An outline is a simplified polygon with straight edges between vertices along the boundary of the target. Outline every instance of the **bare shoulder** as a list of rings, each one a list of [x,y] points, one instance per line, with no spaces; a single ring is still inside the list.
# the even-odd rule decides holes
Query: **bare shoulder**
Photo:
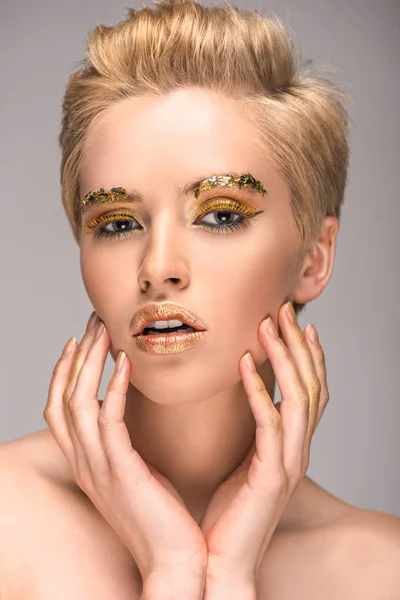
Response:
[[[294,506],[302,512],[300,520],[290,522],[288,527],[277,530],[271,541],[259,574],[259,599],[271,597],[281,600],[317,600],[362,600],[400,600],[400,518],[389,514],[355,507],[330,494],[312,481],[308,479]]]
[[[133,599],[140,598],[138,572],[132,557],[116,534],[93,506],[74,480],[70,472],[68,463],[48,429],[40,431],[0,445],[0,600],[66,600],[72,598],[96,598],[100,600],[108,598]]]
[[[21,556],[25,553],[24,544],[29,534],[30,508],[35,502],[35,497],[40,488],[37,478],[34,477],[29,461],[24,458],[23,448],[25,441],[23,437],[20,441],[4,442],[0,444],[0,584],[1,598],[19,598],[26,597],[20,570],[21,562]]]
[[[336,539],[336,560],[339,568],[349,573],[354,592],[362,589],[364,593],[363,598],[366,600],[378,598],[382,600],[400,600],[400,518],[390,514],[376,511],[358,508],[354,508],[338,522],[332,525],[334,535]]]

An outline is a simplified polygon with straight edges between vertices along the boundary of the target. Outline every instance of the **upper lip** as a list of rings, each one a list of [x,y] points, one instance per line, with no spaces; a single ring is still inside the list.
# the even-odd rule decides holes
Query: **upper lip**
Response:
[[[161,304],[149,304],[135,313],[132,322],[132,327],[131,331],[133,336],[141,334],[148,324],[153,321],[162,320],[168,320],[177,319],[199,331],[203,331],[206,329],[202,321],[195,315],[184,308],[172,303],[165,303]]]

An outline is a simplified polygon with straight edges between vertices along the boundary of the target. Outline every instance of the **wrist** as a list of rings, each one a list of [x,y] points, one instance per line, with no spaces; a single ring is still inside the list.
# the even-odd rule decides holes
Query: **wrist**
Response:
[[[228,575],[227,573],[215,571],[207,574],[205,585],[205,591],[203,600],[255,600],[257,599],[255,579],[239,579],[232,574]]]
[[[200,575],[198,571],[191,573],[184,571],[178,573],[175,571],[158,571],[153,573],[143,581],[143,588],[141,600],[203,600],[205,583],[205,573]]]
[[[224,585],[221,583],[214,583],[212,584],[206,583],[203,600],[257,600],[256,591],[255,587],[251,586],[237,586],[233,583],[228,585]]]

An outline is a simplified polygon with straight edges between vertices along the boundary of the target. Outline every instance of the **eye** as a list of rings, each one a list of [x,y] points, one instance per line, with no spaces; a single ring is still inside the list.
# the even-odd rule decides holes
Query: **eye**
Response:
[[[258,211],[253,207],[247,205],[232,199],[221,198],[215,199],[201,208],[200,213],[196,221],[199,219],[203,221],[202,228],[218,233],[228,233],[234,230],[249,227],[251,219],[264,211]],[[204,222],[207,217],[208,221]]]
[[[214,211],[209,213],[202,217],[203,225],[204,228],[210,230],[219,232],[226,231],[230,231],[242,227],[247,227],[249,224],[249,218],[235,212],[226,210],[221,211]],[[204,219],[210,219],[207,221]],[[218,223],[215,223],[216,219]]]
[[[252,218],[265,211],[258,211],[253,207],[247,205],[233,199],[219,198],[203,205],[198,212],[197,217],[194,224],[202,228],[215,233],[229,233],[235,230],[248,227]],[[131,215],[125,212],[102,215],[92,221],[84,227],[84,233],[93,233],[95,238],[118,239],[128,237],[136,231],[142,231],[142,225]],[[196,223],[200,220],[203,223]]]
[[[141,226],[135,218],[126,213],[103,215],[92,221],[92,222],[85,226],[85,233],[93,233],[95,238],[106,238],[110,239],[127,237],[131,235],[133,231],[139,230],[137,227],[133,227],[135,224]]]

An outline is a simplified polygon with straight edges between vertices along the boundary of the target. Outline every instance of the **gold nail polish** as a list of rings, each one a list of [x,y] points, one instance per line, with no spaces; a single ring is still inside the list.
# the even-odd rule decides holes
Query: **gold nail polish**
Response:
[[[99,321],[99,322],[96,329],[94,340],[96,340],[100,337],[103,332],[105,327],[103,322],[101,321]]]
[[[296,315],[293,306],[291,302],[288,302],[286,306],[286,313],[289,319],[292,324],[296,324]]]
[[[116,369],[117,371],[122,369],[123,366],[126,358],[126,353],[123,351],[119,351],[116,363]]]
[[[87,333],[92,330],[93,330],[97,323],[98,319],[98,317],[96,311],[93,311],[89,319],[86,329],[86,333]]]
[[[65,357],[69,355],[70,354],[75,342],[77,341],[75,337],[73,337],[69,339],[65,345],[62,352],[62,356]]]
[[[275,326],[271,318],[269,317],[265,323],[264,327],[265,327],[267,331],[273,338],[278,339],[278,337]]]

